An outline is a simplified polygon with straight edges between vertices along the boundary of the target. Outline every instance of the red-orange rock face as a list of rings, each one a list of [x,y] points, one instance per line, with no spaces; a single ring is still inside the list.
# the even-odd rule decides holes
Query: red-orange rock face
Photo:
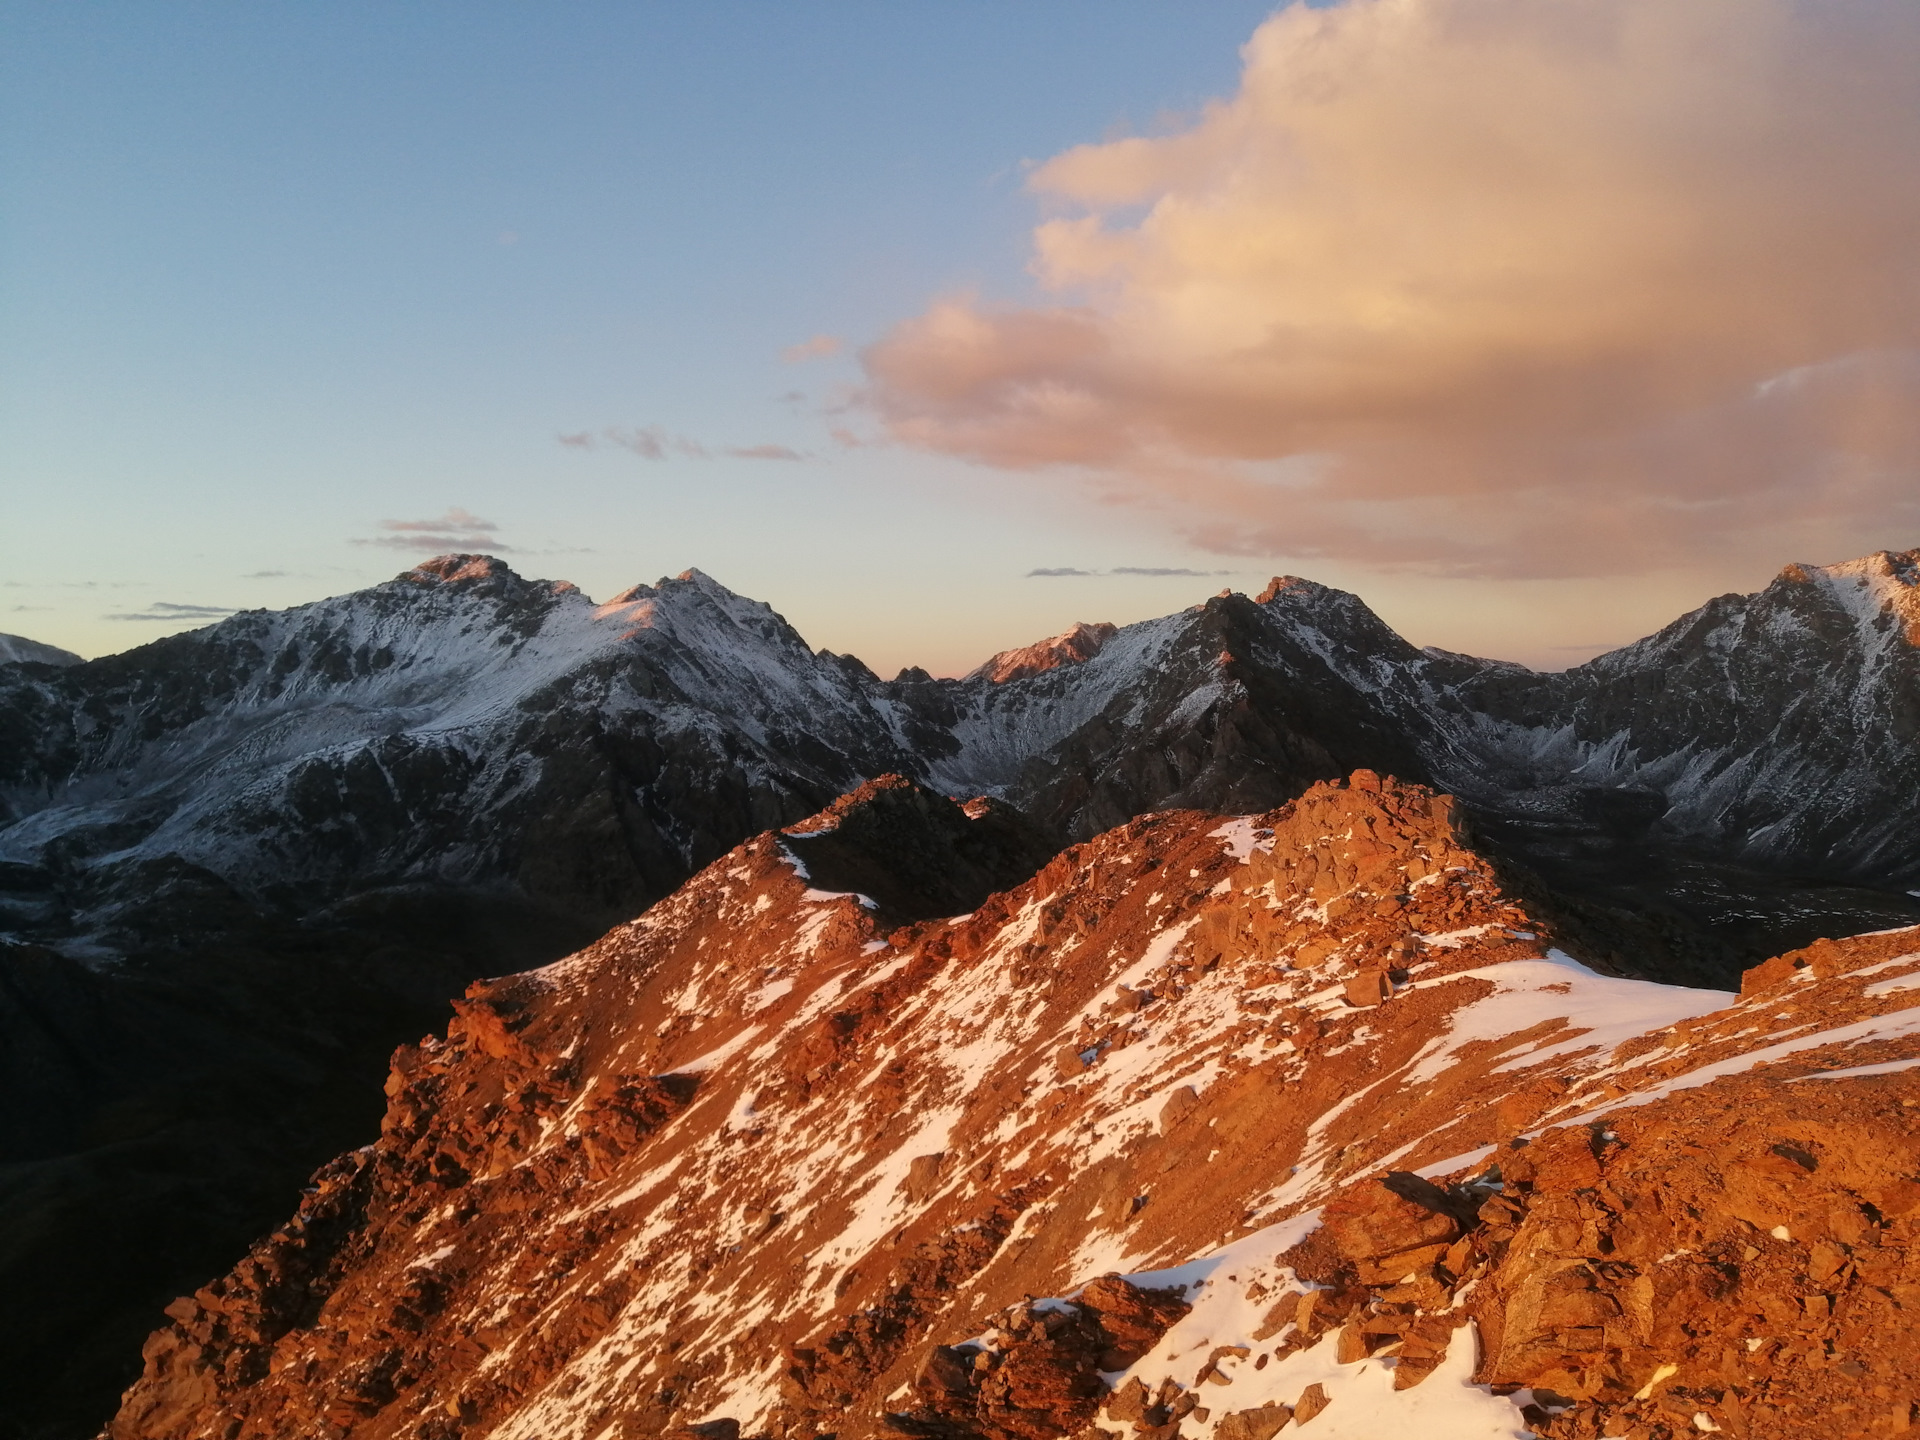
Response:
[[[997,684],[1041,674],[1066,664],[1082,663],[1091,658],[1117,633],[1117,627],[1107,621],[1090,624],[1082,622],[1057,636],[1023,647],[997,653],[975,670],[968,678],[983,678]]]
[[[1098,1432],[1263,1440],[1290,1424],[1332,1437],[1404,1422],[1449,1435],[1892,1434],[1920,1393],[1913,1227],[1920,1212],[1920,931],[1827,943],[1757,971],[1740,997],[1603,976],[1572,961],[1474,850],[1447,797],[1362,772],[1261,817],[1155,814],[1075,847],[968,915],[892,927],[857,896],[814,888],[802,834],[750,840],[641,917],[557,966],[474,987],[445,1035],[396,1054],[380,1140],[322,1170],[298,1214],[229,1274],[173,1306],[110,1433],[114,1440],[263,1437],[967,1436],[1030,1439]]]

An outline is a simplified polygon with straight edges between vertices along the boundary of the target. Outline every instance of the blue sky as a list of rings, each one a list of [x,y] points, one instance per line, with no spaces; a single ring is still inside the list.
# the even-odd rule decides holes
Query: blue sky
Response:
[[[1554,663],[1556,648],[1627,639],[1713,588],[1702,576],[1669,577],[1588,623],[1591,601],[1529,619],[1542,580],[1483,582],[1374,574],[1362,560],[1312,563],[1199,548],[1161,514],[1086,489],[891,443],[858,403],[862,348],[945,295],[1029,303],[1032,231],[1047,205],[1026,188],[1032,166],[1077,145],[1176,129],[1240,83],[1240,51],[1271,6],[1167,3],[493,4],[0,3],[0,628],[98,655],[206,620],[194,608],[282,606],[371,583],[406,567],[430,519],[488,540],[522,573],[574,580],[596,596],[694,564],[785,612],[814,643],[858,653],[884,671],[911,662],[948,672],[1081,619],[1141,619],[1290,568],[1360,590],[1414,638]],[[838,350],[782,359],[824,335]],[[1037,568],[1101,573],[1035,579]]]

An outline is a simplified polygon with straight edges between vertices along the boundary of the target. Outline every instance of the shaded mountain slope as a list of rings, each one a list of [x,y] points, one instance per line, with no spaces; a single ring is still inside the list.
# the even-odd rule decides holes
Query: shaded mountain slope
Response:
[[[901,924],[972,911],[990,895],[1020,882],[1042,867],[1061,848],[1058,839],[1041,830],[1018,811],[992,799],[978,798],[961,806],[901,776],[887,774],[848,793],[819,814],[782,832],[782,845],[815,890],[856,894],[882,924]]]
[[[0,665],[27,663],[61,666],[82,663],[82,657],[72,652],[25,637],[0,633]]]

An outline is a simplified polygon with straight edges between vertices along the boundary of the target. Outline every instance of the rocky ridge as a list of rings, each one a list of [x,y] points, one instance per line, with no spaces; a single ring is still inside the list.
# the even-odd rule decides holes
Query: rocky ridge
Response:
[[[883,784],[816,821],[747,841],[644,915],[558,965],[473,987],[446,1033],[395,1055],[380,1139],[321,1171],[300,1210],[231,1273],[174,1304],[109,1435],[117,1439],[661,1435],[1046,1437],[1103,1433],[1261,1440],[1290,1423],[1336,1438],[1418,1420],[1431,1435],[1800,1435],[1816,1413],[1863,1435],[1906,1428],[1920,1363],[1903,1311],[1919,1302],[1920,929],[1823,943],[1758,967],[1737,996],[1606,975],[1575,961],[1480,853],[1452,798],[1363,770],[1259,816],[1156,813],[1075,846],[965,915],[891,925],[864,896],[816,889],[793,849],[808,837],[858,831],[861,810],[919,792]]]

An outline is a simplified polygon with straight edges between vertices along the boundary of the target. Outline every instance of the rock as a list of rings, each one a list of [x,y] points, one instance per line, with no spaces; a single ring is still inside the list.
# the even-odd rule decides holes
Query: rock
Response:
[[[1326,1208],[1323,1223],[1331,1244],[1350,1261],[1368,1261],[1437,1245],[1445,1247],[1458,1238],[1462,1227],[1453,1215],[1432,1210],[1425,1204],[1404,1198],[1381,1186],[1352,1189]]]
[[[1109,1418],[1121,1421],[1137,1421],[1149,1407],[1151,1399],[1150,1392],[1138,1378],[1133,1378],[1114,1391],[1102,1409]]]
[[[1392,990],[1391,983],[1384,972],[1369,970],[1353,976],[1345,982],[1345,997],[1348,1004],[1355,1007],[1365,1008],[1379,1005],[1391,997]]]
[[[1222,1416],[1214,1430],[1215,1440],[1270,1440],[1292,1420],[1294,1413],[1290,1407],[1276,1403],[1255,1409],[1243,1410]]]
[[[1103,1370],[1121,1369],[1134,1363],[1150,1349],[1173,1323],[1188,1311],[1188,1305],[1177,1292],[1142,1289],[1115,1275],[1095,1279],[1084,1286],[1078,1299],[1082,1309],[1094,1317],[1107,1343],[1101,1357]]]
[[[990,894],[1027,879],[1058,850],[1060,842],[1011,807],[992,800],[974,801],[967,808],[900,774],[887,774],[867,782],[782,833],[784,846],[800,860],[814,886],[825,891],[856,893],[873,899],[889,926],[973,910]]]
[[[935,1192],[940,1184],[944,1168],[945,1156],[941,1151],[915,1157],[909,1164],[908,1173],[901,1183],[901,1188],[911,1201],[922,1203]]]
[[[1304,1426],[1313,1420],[1331,1405],[1332,1401],[1326,1394],[1322,1385],[1317,1382],[1307,1387],[1291,1409],[1291,1417],[1297,1425]]]
[[[1158,1128],[1161,1134],[1167,1134],[1177,1126],[1184,1117],[1190,1114],[1199,1106],[1199,1096],[1192,1085],[1182,1085],[1171,1091],[1161,1106],[1158,1119]]]

